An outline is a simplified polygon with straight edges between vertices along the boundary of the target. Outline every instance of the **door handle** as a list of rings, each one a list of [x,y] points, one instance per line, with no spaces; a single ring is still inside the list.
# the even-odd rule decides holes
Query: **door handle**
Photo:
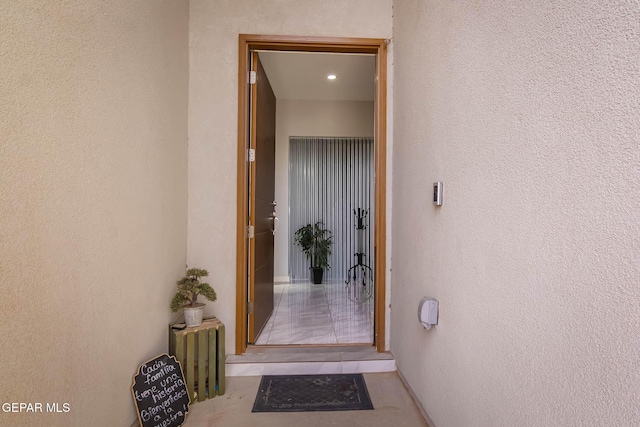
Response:
[[[272,214],[273,225],[272,232],[275,237],[275,235],[279,226],[279,219],[276,215],[275,210]]]

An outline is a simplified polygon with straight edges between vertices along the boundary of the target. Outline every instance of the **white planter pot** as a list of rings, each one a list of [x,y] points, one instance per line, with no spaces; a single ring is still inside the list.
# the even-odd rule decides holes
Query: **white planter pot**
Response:
[[[202,324],[204,310],[205,304],[199,303],[194,306],[188,306],[183,308],[184,312],[185,320],[187,327],[193,327],[198,326]]]

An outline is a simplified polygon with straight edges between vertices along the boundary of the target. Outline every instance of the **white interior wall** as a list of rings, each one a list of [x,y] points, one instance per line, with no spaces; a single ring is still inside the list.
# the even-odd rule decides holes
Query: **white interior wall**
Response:
[[[188,8],[186,1],[40,1],[23,0],[0,2],[0,233],[0,318],[3,328],[0,338],[0,402],[71,404],[69,413],[0,413],[0,425],[39,426],[128,426],[136,417],[129,388],[138,365],[167,350],[167,325],[172,316],[168,307],[186,260],[187,184]]]
[[[208,304],[205,314],[214,314],[224,322],[227,328],[227,352],[235,352],[236,264],[235,249],[236,200],[238,37],[240,33],[318,36],[390,38],[392,30],[392,0],[352,0],[348,2],[333,0],[319,2],[308,0],[288,0],[276,2],[265,2],[254,0],[242,0],[215,2],[204,0],[190,0],[189,154],[188,177],[189,196],[188,245],[188,265],[208,267],[211,273],[211,282],[218,293],[218,302]]]
[[[289,136],[354,137],[373,137],[374,129],[374,102],[331,101],[277,100],[276,111],[276,182],[275,193],[278,204],[277,209],[280,225],[275,237],[275,270],[274,274],[277,280],[286,281],[289,275],[288,263],[289,222],[288,218],[289,192],[288,184],[289,160]]]
[[[638,232],[640,205],[639,93],[640,10],[636,1],[604,2],[595,0],[552,2],[537,0],[528,2],[412,0],[394,3],[395,108],[391,346],[398,366],[437,427],[498,426],[640,425],[640,286],[640,236]],[[427,332],[416,320],[416,306],[423,295],[440,300],[440,323]],[[444,206],[435,209],[430,200],[432,182],[444,181]]]

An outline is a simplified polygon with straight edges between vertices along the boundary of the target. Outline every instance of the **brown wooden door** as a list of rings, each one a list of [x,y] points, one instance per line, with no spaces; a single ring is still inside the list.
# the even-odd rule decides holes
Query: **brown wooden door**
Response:
[[[253,343],[269,318],[274,306],[274,257],[275,187],[275,141],[276,99],[265,72],[259,61],[258,55],[255,51],[252,55],[252,70],[256,72],[256,81],[251,90],[251,146],[255,151],[255,160],[251,165],[250,192],[250,222],[254,227],[254,238],[250,240],[249,295],[249,307],[253,306],[248,315],[248,342]]]

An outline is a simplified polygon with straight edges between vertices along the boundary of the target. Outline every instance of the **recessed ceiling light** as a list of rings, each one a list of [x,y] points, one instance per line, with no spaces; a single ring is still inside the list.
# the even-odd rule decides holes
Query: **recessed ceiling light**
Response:
[[[334,80],[338,77],[334,74],[329,74],[328,76],[327,74],[327,79],[332,80]]]

